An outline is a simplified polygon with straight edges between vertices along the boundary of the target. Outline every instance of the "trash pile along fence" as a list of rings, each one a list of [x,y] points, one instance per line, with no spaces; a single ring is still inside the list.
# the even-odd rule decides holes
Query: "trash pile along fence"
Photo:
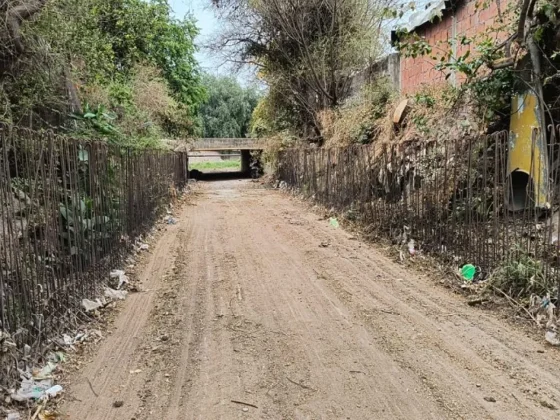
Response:
[[[72,322],[73,311],[83,298],[96,298],[101,296],[100,286],[107,280],[110,270],[120,265],[131,248],[134,239],[151,229],[160,208],[169,201],[174,189],[182,189],[187,181],[187,155],[161,150],[122,147],[105,143],[57,136],[52,133],[42,133],[2,126],[0,132],[0,349],[8,342],[15,343],[21,349],[26,343],[36,352],[50,338],[63,332]],[[7,381],[6,362],[13,366],[15,361],[0,357],[1,385]]]
[[[500,272],[505,279],[501,284],[511,296],[525,296],[529,293],[543,293],[556,290],[560,277],[558,243],[560,225],[558,208],[560,165],[559,127],[550,126],[546,151],[539,150],[537,143],[538,132],[534,131],[526,151],[531,157],[531,173],[535,173],[533,166],[548,164],[548,180],[535,175],[534,184],[548,189],[548,202],[539,208],[534,205],[535,187],[523,190],[526,206],[522,211],[509,211],[508,199],[521,190],[517,187],[514,193],[508,166],[509,137],[507,132],[454,141],[442,141],[395,143],[379,143],[330,149],[296,148],[283,151],[279,157],[278,177],[309,198],[362,224],[371,235],[390,239],[415,253],[419,250],[436,255],[456,268],[468,263],[477,266],[476,280],[488,279]]]

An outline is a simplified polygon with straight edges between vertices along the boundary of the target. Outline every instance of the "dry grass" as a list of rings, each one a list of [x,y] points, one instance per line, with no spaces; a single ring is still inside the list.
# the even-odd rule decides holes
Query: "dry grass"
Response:
[[[177,105],[175,100],[171,96],[163,78],[161,76],[159,71],[155,68],[147,66],[137,66],[134,72],[134,76],[132,82],[132,87],[134,102],[137,109],[147,115],[154,121],[161,121],[165,116],[174,111]]]
[[[80,90],[80,98],[83,103],[98,105],[99,104],[108,105],[110,101],[109,94],[107,86],[103,86],[96,84],[90,85],[84,85]]]
[[[478,119],[467,98],[452,87],[446,85],[446,87],[436,86],[424,88],[409,98],[409,107],[406,115],[401,125],[395,133],[395,140],[400,142],[421,141],[433,141],[441,139],[451,140],[460,138],[478,131]]]
[[[383,96],[383,88],[378,86],[366,87],[362,93],[339,109],[325,110],[319,114],[325,140],[324,147],[341,147],[353,144],[382,142],[399,143],[414,143],[420,141],[450,140],[466,138],[480,133],[482,125],[469,98],[446,84],[446,88],[432,87],[421,90],[413,96],[408,97],[408,108],[401,124],[397,127],[393,122],[393,117],[396,107],[405,98],[394,94]]]
[[[296,138],[287,132],[279,132],[274,135],[267,137],[266,144],[263,155],[264,162],[268,164],[271,168],[275,169],[277,165],[280,152],[285,149],[291,147],[295,146],[297,141]]]
[[[319,115],[319,119],[326,147],[342,147],[357,143],[370,143],[386,134],[384,120],[396,96],[389,85],[384,79],[373,84],[365,86],[356,97],[351,99],[340,108],[323,110]]]

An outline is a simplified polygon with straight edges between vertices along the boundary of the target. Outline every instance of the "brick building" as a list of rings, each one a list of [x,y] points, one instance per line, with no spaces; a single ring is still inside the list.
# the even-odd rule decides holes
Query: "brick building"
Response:
[[[399,26],[424,38],[431,46],[435,55],[441,55],[450,48],[446,42],[452,40],[460,40],[463,35],[469,37],[487,32],[491,36],[498,39],[503,38],[506,34],[495,31],[507,1],[502,1],[500,10],[495,0],[490,0],[486,6],[476,6],[477,0],[465,0],[447,1],[441,0],[420,7],[414,12],[405,17],[405,23]],[[400,78],[399,82],[401,93],[405,94],[415,92],[424,85],[433,85],[441,83],[451,83],[456,85],[462,81],[460,75],[451,73],[446,80],[446,74],[434,68],[437,62],[433,60],[428,56],[422,56],[415,58],[400,56]],[[460,45],[460,42],[454,42],[452,46],[453,53],[457,57],[461,56],[470,48],[472,53],[473,46],[465,45]],[[393,31],[392,35],[393,41],[397,41],[397,34]]]

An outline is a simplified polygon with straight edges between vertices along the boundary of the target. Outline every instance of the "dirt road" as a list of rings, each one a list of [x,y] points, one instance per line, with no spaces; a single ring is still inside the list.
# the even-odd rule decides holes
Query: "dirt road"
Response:
[[[332,227],[298,203],[279,192],[253,188],[251,181],[229,181],[205,184],[201,195],[179,215],[179,224],[171,227],[155,246],[142,276],[145,293],[131,294],[117,320],[114,333],[104,341],[94,359],[71,386],[64,409],[71,420],[132,419],[470,419],[560,419],[560,358],[557,350],[544,347],[493,314],[466,305],[464,300],[426,278],[405,271],[371,246],[352,239],[349,233]],[[120,408],[112,407],[115,400],[124,402]]]

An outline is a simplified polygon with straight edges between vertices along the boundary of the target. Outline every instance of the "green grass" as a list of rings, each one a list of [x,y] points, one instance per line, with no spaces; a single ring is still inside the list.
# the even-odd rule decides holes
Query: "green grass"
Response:
[[[193,170],[193,169],[201,171],[212,171],[230,169],[236,169],[240,170],[241,166],[241,160],[226,160],[224,161],[217,161],[199,162],[195,162],[189,163],[189,169]]]

